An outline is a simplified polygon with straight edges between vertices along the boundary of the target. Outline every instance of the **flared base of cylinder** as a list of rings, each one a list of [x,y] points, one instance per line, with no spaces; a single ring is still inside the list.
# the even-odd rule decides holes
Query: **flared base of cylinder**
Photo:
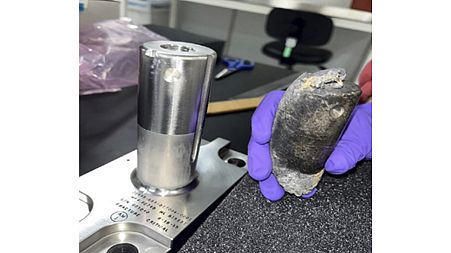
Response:
[[[199,182],[196,177],[189,183],[185,186],[174,189],[167,189],[144,184],[138,179],[136,169],[132,172],[131,176],[131,180],[136,189],[149,194],[160,196],[168,196],[184,194],[189,192],[195,188],[199,183]]]

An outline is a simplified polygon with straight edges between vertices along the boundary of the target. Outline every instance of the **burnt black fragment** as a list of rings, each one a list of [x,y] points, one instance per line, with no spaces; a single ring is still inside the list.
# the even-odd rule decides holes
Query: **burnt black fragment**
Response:
[[[358,100],[361,93],[359,86],[351,82],[343,81],[345,75],[343,69],[332,69],[310,74],[303,74],[289,86],[279,105],[273,125],[272,139],[270,144],[273,164],[273,172],[281,185],[288,192],[300,196],[309,192],[317,185],[323,173],[324,164],[332,152]]]

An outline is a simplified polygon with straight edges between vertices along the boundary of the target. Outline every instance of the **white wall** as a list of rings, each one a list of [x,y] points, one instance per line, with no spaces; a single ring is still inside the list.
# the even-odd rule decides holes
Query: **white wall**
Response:
[[[236,22],[233,28],[234,32],[229,45],[228,55],[234,57],[239,57],[270,65],[278,66],[277,60],[267,57],[260,52],[264,44],[273,40],[265,34],[265,28],[266,16],[264,15],[238,11],[236,15]],[[330,41],[325,47],[333,52],[333,58],[324,66],[329,67],[342,67],[346,69],[348,73],[349,80],[356,80],[363,64],[367,61],[368,55],[371,49],[371,34],[369,33],[340,28],[336,28]],[[183,30],[215,38],[226,40],[232,16],[232,10],[216,7],[207,6],[193,3],[179,2],[177,27]],[[298,65],[293,68],[300,71],[311,71],[318,70],[314,66]]]
[[[143,25],[152,24],[168,26],[169,22],[169,0],[125,0],[126,4],[125,11],[125,15],[133,20],[134,23]]]
[[[88,3],[87,8],[83,11],[79,13],[79,25],[82,26],[86,24],[91,24],[95,22],[110,19],[118,19],[121,15],[122,2],[118,0],[119,1],[90,0]]]

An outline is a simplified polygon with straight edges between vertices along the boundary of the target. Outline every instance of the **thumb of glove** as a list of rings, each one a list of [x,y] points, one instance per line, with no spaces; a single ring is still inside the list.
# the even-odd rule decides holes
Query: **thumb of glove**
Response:
[[[371,159],[372,155],[372,124],[372,103],[364,104],[357,106],[349,124],[345,130],[343,135],[325,164],[325,170],[332,174],[341,174],[346,172],[354,167],[356,163],[364,159]]]
[[[325,166],[325,170],[330,173],[336,175],[342,174],[355,167],[356,163],[364,158],[365,156],[361,151],[360,153],[359,148],[355,148],[355,143],[346,143],[341,141],[336,147],[326,162]]]

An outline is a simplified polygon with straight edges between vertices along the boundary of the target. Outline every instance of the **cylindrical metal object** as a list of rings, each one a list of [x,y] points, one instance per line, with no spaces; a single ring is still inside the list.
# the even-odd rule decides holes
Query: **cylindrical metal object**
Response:
[[[211,82],[212,72],[216,59],[216,52],[206,47],[190,43],[166,41],[154,41],[143,44],[140,49],[139,90],[138,97],[138,166],[136,170],[137,179],[144,185],[152,188],[172,190],[186,186],[196,178],[195,170],[203,125],[208,104],[209,90]]]

